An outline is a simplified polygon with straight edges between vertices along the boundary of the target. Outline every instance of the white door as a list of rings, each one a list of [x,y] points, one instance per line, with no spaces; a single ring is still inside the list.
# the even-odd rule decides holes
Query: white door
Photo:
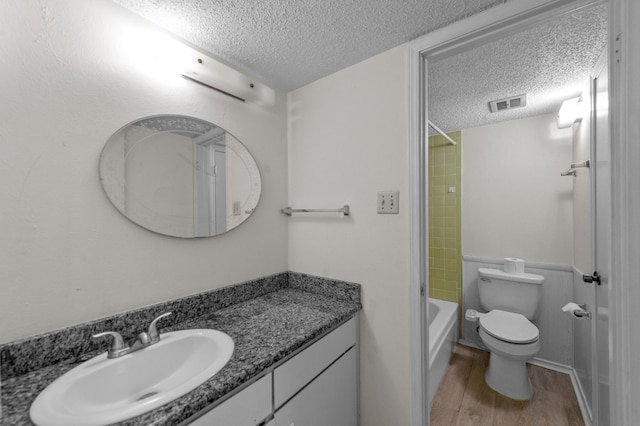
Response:
[[[605,52],[595,69],[592,76],[593,100],[592,108],[593,120],[593,132],[592,159],[594,164],[593,171],[594,184],[593,189],[594,209],[593,232],[594,240],[593,253],[594,257],[593,264],[600,280],[593,282],[596,304],[593,319],[595,323],[595,352],[592,357],[597,360],[593,377],[594,389],[594,423],[599,426],[610,426],[609,391],[609,364],[610,360],[609,315],[609,298],[611,250],[611,153],[609,122],[609,90],[607,58]]]
[[[215,235],[226,232],[226,214],[226,146],[221,146],[215,145],[210,147],[209,162],[209,167],[210,171],[209,178],[209,198],[210,204],[209,208],[210,230],[213,236]]]
[[[208,139],[204,142],[194,143],[193,149],[194,161],[194,237],[205,237],[222,233],[227,230],[226,219],[227,215],[226,190],[226,146],[222,144],[217,144]]]

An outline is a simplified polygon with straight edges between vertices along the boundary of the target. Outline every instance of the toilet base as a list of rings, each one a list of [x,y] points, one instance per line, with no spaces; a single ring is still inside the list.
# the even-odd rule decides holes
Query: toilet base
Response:
[[[525,361],[511,358],[505,357],[491,351],[489,365],[485,373],[485,380],[488,385],[497,392],[512,399],[521,400],[530,400],[533,395],[533,389],[527,373]]]

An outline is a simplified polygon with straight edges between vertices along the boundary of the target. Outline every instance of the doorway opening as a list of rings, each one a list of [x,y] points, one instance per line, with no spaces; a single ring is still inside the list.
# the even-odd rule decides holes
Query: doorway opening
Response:
[[[502,40],[517,37],[563,19],[567,20],[599,7],[606,20],[607,8],[602,1],[577,1],[572,3],[536,5],[531,2],[525,5],[504,5],[427,36],[412,43],[410,55],[411,88],[411,146],[410,151],[412,184],[411,188],[412,264],[412,334],[413,370],[419,373],[414,384],[414,425],[428,424],[428,404],[419,401],[426,401],[429,361],[427,315],[428,305],[425,300],[430,296],[453,299],[463,308],[465,289],[461,276],[447,281],[447,264],[453,267],[453,262],[441,261],[434,254],[452,254],[462,262],[461,243],[447,236],[433,235],[434,223],[441,220],[436,209],[440,207],[449,208],[458,219],[462,216],[460,204],[447,204],[446,195],[458,194],[466,189],[459,186],[464,182],[463,178],[452,185],[447,184],[446,164],[442,180],[428,167],[434,163],[430,158],[429,137],[440,137],[429,132],[428,122],[432,122],[447,135],[462,141],[457,146],[448,146],[444,138],[441,144],[443,149],[465,150],[464,130],[461,136],[450,132],[471,128],[481,127],[487,123],[448,125],[447,119],[455,115],[451,110],[438,115],[432,105],[431,92],[431,76],[451,68],[444,67],[440,70],[433,66],[440,62],[455,62],[468,51],[483,52],[489,45],[499,45]],[[551,89],[546,98],[556,96],[564,100],[577,94],[575,87],[562,92],[557,87]],[[469,79],[479,86],[491,86],[489,79],[475,76]],[[570,146],[564,146],[567,163],[565,169],[571,162],[573,153]],[[488,90],[485,105],[489,114],[488,101],[500,96]],[[504,98],[522,94],[515,87],[512,93],[501,93]],[[457,237],[464,226],[450,223]],[[443,198],[443,206],[434,206],[434,196]],[[428,193],[435,184],[444,194]],[[434,264],[443,263],[443,271],[434,272]],[[463,81],[454,81],[449,85],[450,89],[462,85]],[[528,96],[529,106],[536,105],[535,96]],[[519,114],[523,107],[501,113]],[[574,265],[574,260],[565,260],[565,265]],[[458,246],[446,248],[447,241]],[[523,53],[525,60],[536,60]],[[488,260],[483,256],[475,256],[482,258],[473,260]],[[533,46],[534,50],[541,50],[540,46]],[[436,185],[430,178],[438,178]],[[547,117],[547,121],[552,122],[554,117]],[[559,263],[549,259],[547,263]],[[532,67],[523,63],[523,68]],[[521,166],[526,169],[526,160]],[[461,63],[459,67],[470,67]],[[559,177],[562,168],[556,172]],[[462,314],[459,319],[464,323]]]

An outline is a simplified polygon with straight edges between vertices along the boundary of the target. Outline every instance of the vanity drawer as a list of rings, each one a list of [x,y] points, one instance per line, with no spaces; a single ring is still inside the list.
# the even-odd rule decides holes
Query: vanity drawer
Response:
[[[348,351],[313,381],[278,410],[275,414],[275,426],[358,426],[358,366],[357,351],[354,347]]]
[[[358,325],[357,318],[353,318],[285,363],[274,370],[274,404],[276,409],[278,408],[323,371],[350,348],[356,344],[358,332]]]
[[[202,416],[190,423],[191,426],[209,426],[213,425],[236,426],[252,426],[260,424],[263,420],[272,414],[271,393],[272,375],[268,374]]]

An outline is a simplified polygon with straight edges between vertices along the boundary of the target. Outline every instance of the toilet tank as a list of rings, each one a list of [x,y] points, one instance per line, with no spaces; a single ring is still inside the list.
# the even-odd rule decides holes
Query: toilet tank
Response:
[[[479,268],[478,273],[478,286],[481,304],[482,308],[488,311],[496,309],[522,314],[529,320],[534,320],[538,317],[541,303],[543,276],[535,274],[523,273],[525,274],[513,274],[507,273],[501,270],[486,268]]]

